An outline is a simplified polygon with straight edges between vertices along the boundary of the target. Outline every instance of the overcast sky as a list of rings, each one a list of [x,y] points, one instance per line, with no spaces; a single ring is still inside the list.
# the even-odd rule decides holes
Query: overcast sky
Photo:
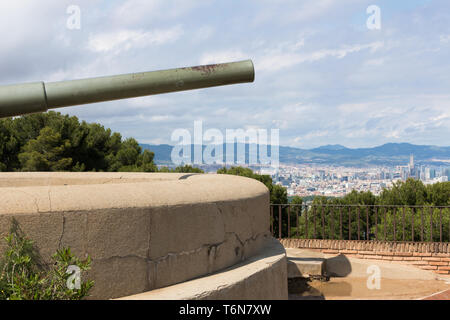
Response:
[[[340,144],[350,147],[370,147],[389,142],[408,142],[418,144],[450,145],[450,2],[446,0],[316,0],[312,1],[290,0],[61,0],[2,0],[0,4],[0,84],[34,81],[52,81],[163,69],[248,59],[255,61],[256,83],[169,94],[60,109],[60,111],[90,122],[98,122],[127,137],[134,137],[141,143],[175,143],[170,140],[173,130],[180,128],[193,130],[194,120],[203,120],[205,128],[231,129],[246,128],[280,129],[280,145],[310,148],[328,144]],[[381,30],[370,30],[365,23],[370,15],[366,11],[369,5],[377,5],[381,10]],[[67,28],[69,5],[78,5],[81,10],[81,26],[80,30]]]

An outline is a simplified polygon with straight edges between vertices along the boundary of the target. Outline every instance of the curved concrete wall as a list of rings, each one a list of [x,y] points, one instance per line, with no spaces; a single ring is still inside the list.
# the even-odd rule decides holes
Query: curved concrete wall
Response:
[[[178,284],[160,289],[153,290],[148,292],[121,298],[118,300],[284,300],[288,299],[288,288],[286,258],[286,253],[284,247],[275,239],[271,239],[259,254],[248,259],[231,267],[211,275]]]
[[[115,298],[139,293],[175,284],[224,269],[259,253],[270,238],[269,229],[269,193],[264,185],[252,179],[226,175],[118,173],[0,173],[0,234],[2,238],[8,233],[11,217],[15,218],[29,238],[33,239],[45,261],[50,261],[50,256],[59,248],[69,246],[80,258],[89,254],[92,258],[92,269],[87,276],[95,281],[92,298]],[[0,245],[0,254],[4,251],[5,245],[2,241]]]

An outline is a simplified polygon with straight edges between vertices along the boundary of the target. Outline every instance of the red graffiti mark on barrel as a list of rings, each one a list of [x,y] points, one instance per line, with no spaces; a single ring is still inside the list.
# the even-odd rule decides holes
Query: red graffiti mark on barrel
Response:
[[[192,70],[201,72],[203,76],[204,75],[209,75],[214,72],[215,72],[215,70],[222,66],[222,67],[225,65],[212,64],[211,65],[207,65],[194,67],[191,68]]]

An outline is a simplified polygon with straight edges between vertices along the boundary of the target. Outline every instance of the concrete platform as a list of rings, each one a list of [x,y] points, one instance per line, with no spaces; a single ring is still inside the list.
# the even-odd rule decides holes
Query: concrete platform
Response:
[[[319,252],[309,251],[301,249],[297,249],[287,248],[286,250],[288,269],[288,278],[302,278],[321,277],[325,275],[325,263],[326,259],[324,255]]]
[[[116,300],[255,300],[284,300],[288,298],[285,249],[277,240],[272,239],[259,254],[230,268],[221,271],[214,274],[164,288],[158,289],[143,293],[118,299]]]
[[[352,277],[348,278],[331,278],[329,282],[314,281],[308,282],[307,288],[300,293],[291,293],[288,299],[295,300],[421,300],[425,297],[430,297],[426,299],[445,299],[446,297],[444,290],[448,290],[450,286],[443,281],[433,280],[417,280],[395,279],[381,278],[381,285],[379,289],[369,289],[367,285],[367,278],[357,278]],[[437,293],[441,294],[435,295]]]
[[[159,173],[76,173],[62,172],[30,173],[21,172],[17,173],[0,173],[0,240],[8,235],[13,218],[28,238],[32,239],[44,263],[52,263],[51,257],[59,248],[70,247],[73,253],[82,259],[88,255],[92,258],[92,268],[81,276],[94,280],[95,284],[91,293],[93,299],[112,299],[141,293],[202,277],[234,266],[258,254],[271,238],[269,214],[270,195],[266,185],[253,179],[229,175]],[[0,255],[6,250],[6,241],[0,241]],[[257,290],[253,290],[255,299],[258,295]],[[269,286],[279,284],[273,281]]]
[[[308,280],[290,287],[289,299],[296,300],[347,300],[362,299],[403,300],[422,299],[426,297],[430,299],[446,299],[450,288],[450,276],[441,276],[430,271],[422,270],[411,265],[390,261],[368,260],[363,259],[349,258],[344,255],[328,255],[305,249],[286,249],[288,256],[294,258],[302,259],[310,265],[315,261],[323,261],[323,267],[322,271],[324,275],[330,276],[330,281],[325,281]],[[369,277],[373,275],[375,269],[379,271],[380,288],[371,288],[368,284]]]
[[[400,280],[444,280],[446,276],[441,276],[431,271],[422,270],[414,266],[400,262],[392,261],[373,260],[363,259],[349,258],[344,255],[325,255],[326,261],[326,272],[329,276],[334,277],[359,278],[366,278],[369,276],[368,271],[369,267],[377,266],[379,269],[381,277],[385,279]]]

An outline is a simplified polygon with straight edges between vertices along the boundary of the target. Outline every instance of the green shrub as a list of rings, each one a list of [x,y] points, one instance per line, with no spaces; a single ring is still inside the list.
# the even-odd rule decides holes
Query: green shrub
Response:
[[[0,262],[0,300],[80,300],[87,296],[90,290],[93,286],[93,281],[80,281],[78,290],[74,282],[69,283],[76,278],[68,271],[70,266],[75,266],[81,272],[88,270],[90,267],[90,257],[82,261],[72,254],[70,248],[64,248],[57,251],[52,257],[54,262],[50,267],[43,263],[31,240],[26,238],[16,221],[13,220],[10,234],[6,237],[7,247],[3,258]]]

